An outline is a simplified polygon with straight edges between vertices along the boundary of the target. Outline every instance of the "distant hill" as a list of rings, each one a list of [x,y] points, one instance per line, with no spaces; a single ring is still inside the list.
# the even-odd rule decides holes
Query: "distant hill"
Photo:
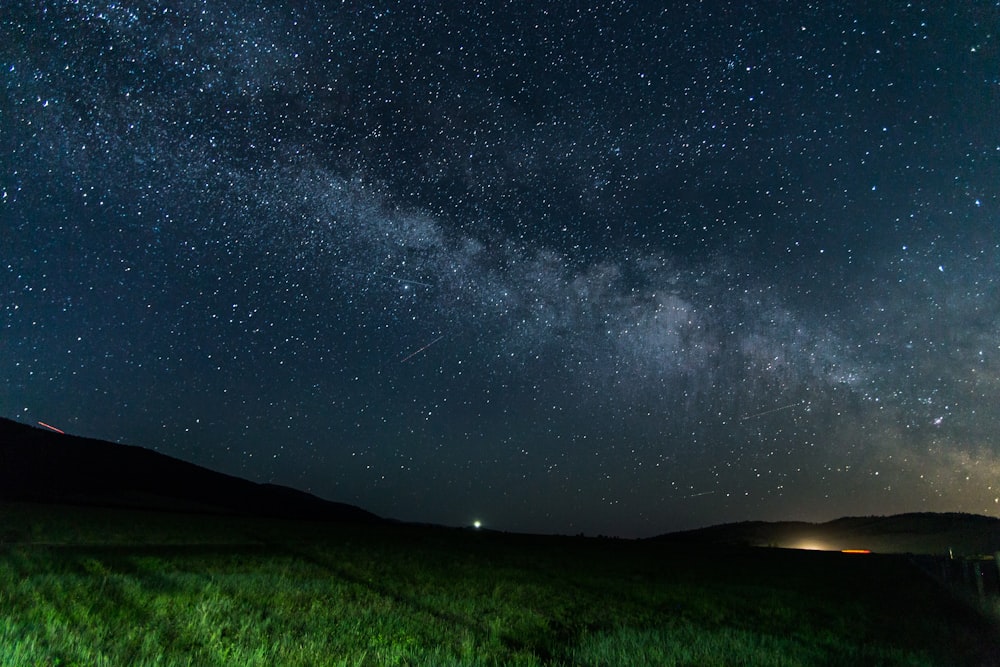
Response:
[[[950,550],[955,555],[986,555],[1000,551],[1000,519],[964,513],[908,513],[890,516],[846,517],[823,523],[789,522],[744,522],[718,525],[700,529],[666,534],[650,539],[665,542],[778,547],[828,550],[865,549],[880,553],[947,554]]]
[[[380,522],[384,519],[355,506],[327,501],[296,489],[270,484],[260,484],[221,473],[144,448],[61,434],[0,418],[0,500],[45,502],[292,518],[358,522]]]

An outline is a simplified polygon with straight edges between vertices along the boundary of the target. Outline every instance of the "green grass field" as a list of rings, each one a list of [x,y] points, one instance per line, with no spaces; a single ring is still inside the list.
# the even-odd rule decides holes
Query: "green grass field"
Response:
[[[757,665],[988,665],[998,658],[998,626],[951,597],[901,558],[763,549],[719,552],[671,548],[643,542],[506,535],[488,532],[402,526],[363,527],[190,515],[0,504],[0,665]]]

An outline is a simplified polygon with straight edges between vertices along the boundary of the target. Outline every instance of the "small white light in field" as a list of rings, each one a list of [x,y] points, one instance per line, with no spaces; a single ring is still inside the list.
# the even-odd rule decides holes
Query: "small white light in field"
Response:
[[[475,520],[473,523],[473,527],[476,529],[480,529],[482,526],[482,522],[479,520]]]

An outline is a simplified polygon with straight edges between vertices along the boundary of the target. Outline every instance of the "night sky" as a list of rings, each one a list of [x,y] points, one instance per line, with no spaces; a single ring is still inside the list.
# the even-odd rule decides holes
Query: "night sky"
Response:
[[[1000,2],[420,2],[19,0],[0,9],[0,416],[148,448],[251,480],[281,483],[403,520],[525,531],[643,536],[726,521],[831,518],[910,511],[964,511],[1000,516]]]

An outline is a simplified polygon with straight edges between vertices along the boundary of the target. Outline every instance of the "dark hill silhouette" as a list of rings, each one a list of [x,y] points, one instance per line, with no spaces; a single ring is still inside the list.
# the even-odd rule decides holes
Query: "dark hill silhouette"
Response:
[[[56,433],[0,418],[0,500],[97,505],[148,509],[190,511],[272,517],[359,522],[379,522],[384,520],[358,507],[324,500],[310,494],[283,486],[256,483],[221,473],[144,448]]]
[[[865,549],[880,553],[944,554],[965,555],[987,555],[1000,551],[1000,519],[964,513],[909,513],[889,516],[845,517],[824,523],[752,521],[717,525],[699,529],[662,535],[651,539],[656,541],[727,546],[767,546],[830,550]]]

